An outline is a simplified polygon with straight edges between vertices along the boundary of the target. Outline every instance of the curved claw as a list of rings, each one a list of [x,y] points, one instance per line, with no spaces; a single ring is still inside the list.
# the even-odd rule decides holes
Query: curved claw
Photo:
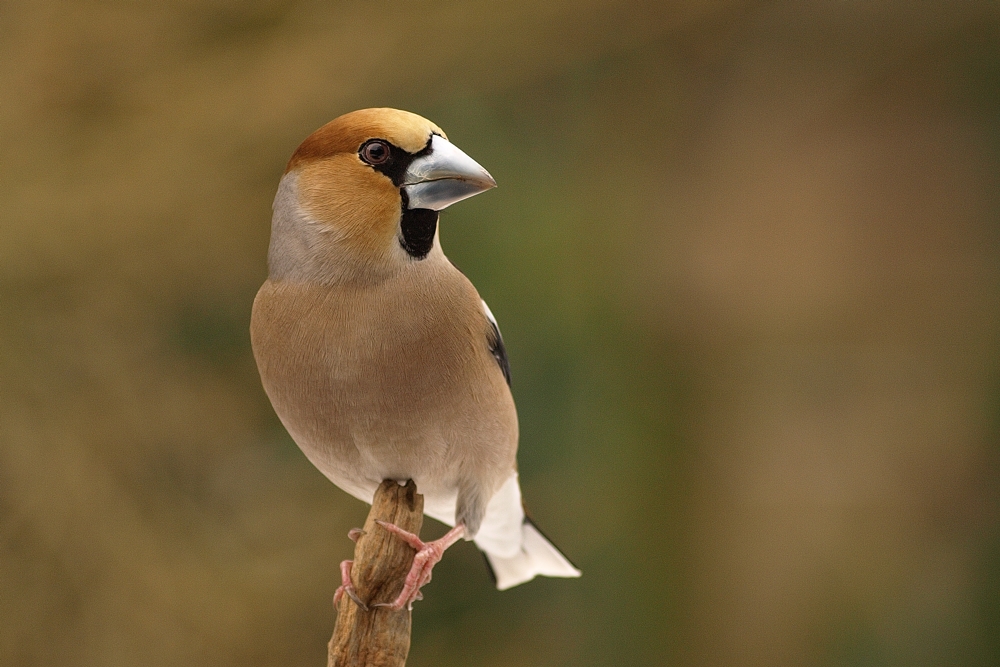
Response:
[[[401,601],[398,599],[392,603],[377,603],[370,605],[373,607],[382,607],[389,608],[393,610],[398,610],[402,608],[402,604],[396,604]],[[407,603],[407,610],[412,611],[414,602],[425,599],[422,592],[418,589],[411,600]]]
[[[353,600],[358,607],[364,611],[370,611],[369,607],[358,597],[352,585],[351,589],[345,589],[345,593]]]
[[[342,583],[336,590],[333,601],[335,608],[345,593],[362,611],[370,611],[369,607],[359,598],[354,587],[350,577],[353,561],[349,560],[341,561],[340,569],[341,567]]]

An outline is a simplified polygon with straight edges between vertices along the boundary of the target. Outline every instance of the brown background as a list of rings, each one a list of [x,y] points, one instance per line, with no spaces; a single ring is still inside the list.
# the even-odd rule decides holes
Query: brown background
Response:
[[[540,526],[585,570],[581,581],[543,580],[498,594],[471,545],[450,551],[416,611],[410,665],[987,665],[1000,663],[1000,533],[998,529],[1000,230],[1000,14],[991,2],[568,2],[237,0],[133,2],[7,0],[0,5],[0,663],[7,665],[321,665],[331,630],[338,561],[351,552],[345,531],[363,520],[367,508],[324,481],[284,434],[259,386],[246,334],[250,303],[264,275],[271,199],[285,162],[299,141],[328,119],[354,108],[389,104],[427,115],[494,175],[501,187],[445,212],[440,229],[445,250],[477,285],[499,319],[509,348],[522,427],[521,468],[527,501]]]

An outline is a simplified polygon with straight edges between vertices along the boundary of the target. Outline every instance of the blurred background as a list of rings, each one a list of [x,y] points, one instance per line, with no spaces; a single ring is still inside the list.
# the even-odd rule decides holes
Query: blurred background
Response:
[[[485,1],[186,0],[125,2],[6,0],[0,5],[0,662],[4,665],[324,665],[339,563],[353,551],[346,534],[368,511],[313,470],[283,430],[259,386],[247,333],[251,300],[265,276],[271,200],[289,154],[309,132],[346,110],[391,105],[426,115],[494,175],[501,186],[442,215],[441,242],[497,314],[509,349],[522,430],[520,460],[525,496],[538,523],[585,572],[581,580],[538,580],[501,594],[493,589],[475,548],[465,542],[449,552],[415,611],[410,665],[1000,665],[1000,11],[993,2]],[[425,537],[444,532],[429,520]]]

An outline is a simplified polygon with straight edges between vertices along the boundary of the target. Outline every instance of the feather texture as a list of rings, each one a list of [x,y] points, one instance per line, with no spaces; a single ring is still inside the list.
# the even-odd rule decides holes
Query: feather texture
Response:
[[[501,590],[538,576],[579,576],[579,571],[525,518],[516,469],[518,421],[509,386],[511,369],[497,322],[469,280],[448,261],[440,247],[436,210],[407,208],[407,186],[453,178],[470,194],[495,186],[489,174],[447,141],[438,127],[414,114],[388,109],[370,109],[341,116],[314,133],[295,151],[275,196],[268,277],[254,301],[251,324],[252,345],[264,388],[281,422],[312,463],[337,486],[369,504],[383,479],[414,480],[425,501],[425,513],[447,524],[465,526],[465,536],[486,553]],[[452,201],[423,193],[429,205],[446,207]]]

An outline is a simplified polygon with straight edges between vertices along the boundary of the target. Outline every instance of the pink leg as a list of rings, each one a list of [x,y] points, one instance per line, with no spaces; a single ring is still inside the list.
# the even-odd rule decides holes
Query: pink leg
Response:
[[[356,592],[351,579],[351,569],[354,562],[350,560],[343,560],[340,565],[342,580],[341,586],[337,588],[334,597],[334,606],[336,606],[345,593],[352,600],[364,611],[369,611],[368,606],[361,601]]]
[[[403,608],[412,609],[413,602],[422,598],[420,588],[431,580],[433,566],[440,561],[445,550],[459,540],[465,533],[465,527],[461,524],[455,527],[439,539],[431,542],[424,542],[416,535],[387,522],[377,521],[377,523],[398,536],[417,551],[410,571],[407,576],[402,590],[396,600],[391,603],[380,603],[372,606],[388,607],[394,610],[398,610]]]

